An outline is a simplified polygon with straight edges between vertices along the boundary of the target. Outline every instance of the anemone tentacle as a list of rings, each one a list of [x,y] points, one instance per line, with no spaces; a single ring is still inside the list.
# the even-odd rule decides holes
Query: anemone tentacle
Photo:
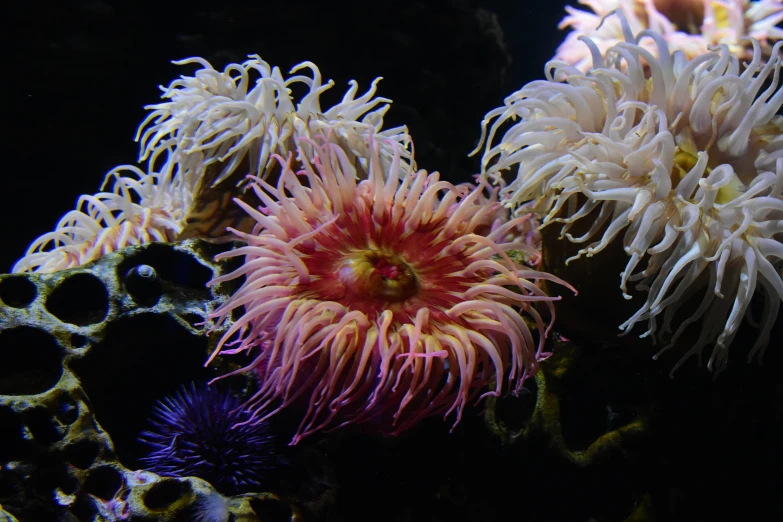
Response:
[[[12,268],[12,272],[34,272],[47,273],[83,265],[122,248],[157,241],[174,241],[182,229],[186,212],[193,198],[193,187],[187,180],[173,172],[174,164],[167,160],[159,172],[145,171],[130,165],[116,167],[107,174],[101,192],[91,195],[83,195],[78,198],[76,209],[65,214],[57,224],[54,230],[38,237],[28,248],[25,254]],[[104,190],[111,185],[111,191]]]
[[[560,29],[571,28],[570,32],[556,51],[555,59],[565,61],[585,73],[591,66],[602,66],[600,57],[610,48],[625,41],[623,25],[619,19],[608,16],[615,10],[622,12],[633,35],[647,29],[653,30],[664,38],[670,49],[682,51],[689,60],[707,52],[717,45],[727,45],[730,51],[740,59],[751,59],[752,53],[747,38],[754,38],[760,43],[764,57],[772,56],[774,42],[783,38],[783,31],[776,25],[783,20],[783,0],[579,0],[580,4],[587,6],[592,12],[566,5],[567,14],[558,25]],[[638,44],[656,56],[658,49],[651,41]],[[581,41],[585,36],[593,43],[587,48]],[[598,54],[591,52],[593,47]]]
[[[363,95],[357,96],[358,84],[353,79],[341,102],[325,110],[320,107],[320,96],[335,84],[332,80],[323,84],[319,69],[311,62],[303,62],[291,69],[292,76],[286,79],[278,67],[273,67],[256,55],[251,55],[244,63],[227,65],[221,73],[203,58],[190,58],[173,62],[178,65],[197,64],[202,67],[192,76],[183,75],[166,87],[162,87],[164,102],[148,106],[149,114],[139,127],[136,138],[140,145],[140,161],[149,161],[153,164],[161,151],[174,147],[181,170],[185,172],[202,169],[214,164],[221,168],[212,185],[216,185],[228,178],[247,158],[248,164],[242,173],[266,177],[271,166],[273,153],[285,155],[297,149],[296,138],[328,137],[343,147],[355,162],[366,165],[369,152],[366,148],[367,136],[376,136],[383,143],[393,140],[403,148],[403,156],[410,161],[410,139],[404,126],[382,130],[384,115],[390,107],[391,100],[375,96],[377,85],[381,78],[377,78]],[[293,97],[291,86],[303,85],[309,90],[297,103]],[[388,146],[382,145],[383,161],[389,161],[392,155]],[[313,151],[305,144],[300,150],[306,158],[312,158]],[[311,74],[293,74],[305,70]]]

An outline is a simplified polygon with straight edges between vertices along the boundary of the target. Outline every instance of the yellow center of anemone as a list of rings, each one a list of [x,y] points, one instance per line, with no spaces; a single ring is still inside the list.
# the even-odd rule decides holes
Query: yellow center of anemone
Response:
[[[672,180],[675,185],[686,176],[688,172],[696,165],[698,158],[697,156],[678,147],[677,147],[674,158],[674,163]],[[708,167],[705,172],[705,176],[712,170]]]
[[[696,164],[698,160],[697,156],[678,147],[675,153],[674,160],[674,165],[672,173],[672,180],[674,188]],[[738,197],[742,192],[742,184],[740,179],[735,175],[732,182],[718,189],[718,191],[715,202],[719,204],[724,204]],[[703,176],[706,178],[712,171],[711,167],[706,167]]]
[[[714,15],[714,22],[718,28],[723,29],[730,27],[731,23],[730,14],[730,9],[721,2],[713,1],[711,3]]]
[[[390,302],[398,302],[403,301],[416,294],[419,286],[417,278],[412,268],[398,254],[370,249],[353,252],[347,256],[338,269],[338,278],[350,291],[364,298],[372,298]]]

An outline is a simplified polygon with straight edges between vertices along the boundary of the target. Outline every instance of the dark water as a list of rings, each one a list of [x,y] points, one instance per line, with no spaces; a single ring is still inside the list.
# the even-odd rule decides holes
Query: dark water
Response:
[[[279,3],[271,15],[268,6],[250,2],[215,3],[125,2],[31,2],[14,5],[7,34],[15,52],[9,53],[9,101],[6,107],[4,137],[21,175],[8,176],[0,207],[4,222],[14,222],[17,232],[8,237],[0,255],[0,267],[7,271],[33,238],[50,228],[81,194],[94,192],[97,179],[114,166],[135,162],[139,147],[131,140],[146,112],[143,107],[158,101],[160,86],[193,69],[171,65],[171,60],[201,55],[218,68],[256,54],[285,71],[308,59],[336,84],[325,98],[324,108],[339,100],[351,79],[358,80],[361,93],[377,76],[383,76],[378,94],[394,100],[394,110],[387,114],[385,126],[408,125],[416,136],[418,162],[422,168],[452,172],[453,180],[469,179],[478,169],[478,158],[466,158],[477,142],[481,117],[524,83],[538,77],[562,37],[555,27],[563,12],[559,2],[531,7],[522,2],[407,2],[385,4],[359,1],[315,4]],[[20,220],[19,202],[29,209]],[[34,195],[28,191],[33,177],[36,181]]]

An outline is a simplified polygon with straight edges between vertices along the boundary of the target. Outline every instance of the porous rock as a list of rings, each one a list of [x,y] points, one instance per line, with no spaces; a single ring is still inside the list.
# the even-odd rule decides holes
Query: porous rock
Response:
[[[139,449],[136,437],[153,402],[185,382],[212,378],[225,369],[203,367],[210,346],[202,328],[206,313],[227,296],[221,285],[208,290],[205,283],[228,268],[212,260],[219,247],[203,241],[191,240],[176,244],[153,244],[121,250],[84,266],[51,274],[0,275],[0,520],[24,522],[49,521],[192,521],[209,506],[218,519],[223,508],[238,521],[269,520],[299,520],[301,510],[295,503],[270,493],[223,498],[205,481],[195,478],[168,478],[125,468],[137,463]]]

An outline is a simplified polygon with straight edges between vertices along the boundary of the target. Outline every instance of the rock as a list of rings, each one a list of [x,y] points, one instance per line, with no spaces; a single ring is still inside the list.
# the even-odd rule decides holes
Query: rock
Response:
[[[126,468],[136,463],[141,450],[136,439],[152,404],[184,382],[210,379],[227,370],[219,363],[209,368],[203,367],[209,351],[208,338],[202,334],[205,314],[227,296],[222,284],[208,290],[205,283],[228,268],[212,260],[219,247],[203,241],[190,240],[177,244],[158,243],[118,251],[82,267],[44,275],[0,275],[0,521],[190,521],[207,509],[213,521],[227,520],[231,512],[237,521],[257,521],[262,510],[270,521],[298,520],[303,509],[295,501],[264,493],[225,499],[202,479],[163,477]],[[232,384],[240,389],[248,383],[242,378]]]

